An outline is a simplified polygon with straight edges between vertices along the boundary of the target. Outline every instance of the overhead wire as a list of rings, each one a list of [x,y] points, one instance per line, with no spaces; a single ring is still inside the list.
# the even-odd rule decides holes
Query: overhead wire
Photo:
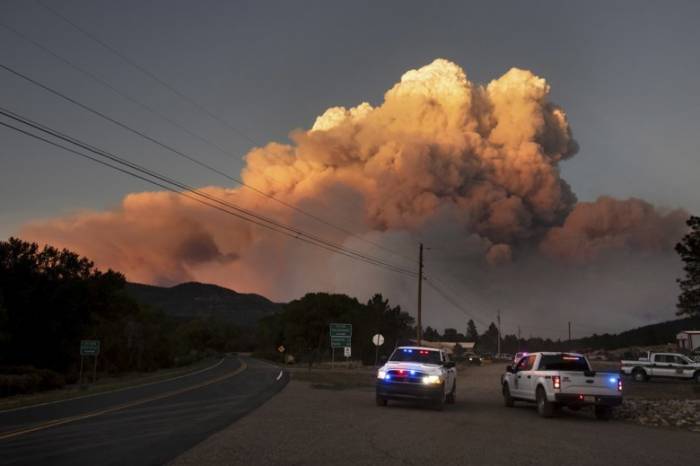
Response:
[[[176,95],[235,133],[242,138],[255,146],[261,145],[241,131],[234,127],[200,103],[177,89],[158,76],[85,29],[55,9],[37,0],[36,3],[115,55],[131,66],[147,76]],[[190,156],[177,152],[177,154],[186,158],[196,164],[251,190],[322,224],[342,232],[376,248],[397,256],[411,263],[415,261],[404,254],[357,234],[346,228],[329,221],[322,217],[307,211],[274,196],[260,189]],[[189,130],[180,124],[119,91],[93,73],[88,72],[11,27],[4,27],[49,53],[66,64],[105,85],[124,98],[171,123],[192,136],[212,146],[227,155],[233,155],[224,149],[200,135]],[[165,148],[169,151],[173,148]]]
[[[388,263],[376,258],[314,236],[260,215],[231,203],[191,187],[178,181],[129,161],[112,153],[108,152],[29,119],[7,109],[0,107],[0,114],[6,117],[49,135],[79,147],[139,173],[139,180],[149,175],[157,181],[146,180],[161,187],[165,184],[168,190],[180,194],[182,189],[188,193],[186,197],[193,198],[211,207],[217,205],[216,208],[238,218],[268,229],[323,248],[336,253],[402,274],[410,276],[417,276],[416,272]],[[25,130],[19,132],[46,142],[50,141]],[[6,127],[18,131],[18,128],[2,123]],[[55,143],[53,145],[68,151],[64,146]],[[78,151],[70,150],[75,153]]]

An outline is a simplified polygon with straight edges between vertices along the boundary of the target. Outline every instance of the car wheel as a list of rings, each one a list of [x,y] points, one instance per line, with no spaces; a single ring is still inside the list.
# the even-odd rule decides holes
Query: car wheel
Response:
[[[641,369],[635,369],[633,373],[633,377],[635,381],[639,382],[643,382],[647,380],[647,376],[645,371]]]
[[[599,420],[607,421],[611,419],[612,417],[612,410],[610,407],[606,406],[596,406],[595,409],[595,417]]]
[[[554,403],[548,401],[546,395],[545,390],[540,386],[537,390],[536,394],[537,408],[539,414],[543,417],[548,418],[553,416],[555,409]]]
[[[432,406],[436,411],[442,411],[444,408],[445,399],[446,397],[444,393],[444,389],[443,387],[443,392],[441,396],[433,401]]]
[[[387,406],[388,402],[388,400],[378,395],[376,395],[376,402],[377,406]]]
[[[446,400],[445,400],[447,404],[455,404],[456,400],[456,381],[455,381],[452,388],[451,392],[446,396]]]
[[[511,395],[510,392],[509,387],[507,383],[504,383],[503,386],[502,390],[504,402],[505,407],[513,407],[514,405],[514,400]]]

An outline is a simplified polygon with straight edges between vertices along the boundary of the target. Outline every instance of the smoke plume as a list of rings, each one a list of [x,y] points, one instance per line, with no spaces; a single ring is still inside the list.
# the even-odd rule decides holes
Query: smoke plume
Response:
[[[440,58],[427,66],[406,72],[376,107],[364,102],[353,108],[332,107],[319,116],[310,129],[292,131],[289,144],[271,143],[248,152],[242,178],[248,184],[393,249],[412,248],[419,237],[445,254],[450,267],[434,264],[432,271],[447,274],[456,287],[469,283],[471,308],[485,317],[498,305],[514,305],[520,320],[552,313],[552,302],[561,307],[585,285],[603,293],[616,293],[605,284],[580,276],[595,269],[600,280],[609,280],[611,272],[642,257],[651,269],[660,260],[667,275],[676,266],[670,251],[683,232],[685,211],[663,211],[640,199],[618,200],[604,196],[593,202],[579,202],[560,172],[559,165],[579,151],[564,110],[549,100],[549,84],[529,71],[514,68],[486,85],[471,83],[460,66]],[[162,284],[191,280],[208,281],[285,300],[316,289],[366,294],[381,290],[414,309],[405,295],[414,285],[383,270],[366,271],[366,266],[314,249],[170,193],[146,192],[127,195],[119,207],[105,212],[87,212],[28,224],[21,230],[21,237],[73,249],[94,259],[99,266],[122,270],[130,280]],[[246,188],[206,187],[206,192],[252,210],[376,255],[384,253],[353,237],[327,227]],[[617,319],[625,324],[672,313],[673,277],[665,276],[672,286],[652,287],[657,295],[645,298],[646,308],[636,299],[599,300],[597,305],[613,306],[633,317]],[[574,306],[566,314],[588,312]],[[454,314],[442,320],[456,326]],[[450,306],[434,298],[436,308]]]

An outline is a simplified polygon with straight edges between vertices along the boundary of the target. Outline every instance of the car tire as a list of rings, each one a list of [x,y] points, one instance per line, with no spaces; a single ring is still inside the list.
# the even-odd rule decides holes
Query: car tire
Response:
[[[455,404],[456,400],[456,380],[454,381],[451,392],[446,396],[446,400],[445,400],[447,404]]]
[[[510,393],[509,387],[507,383],[503,384],[502,392],[503,396],[504,404],[507,407],[513,407],[515,402]]]
[[[636,382],[644,382],[648,380],[648,377],[646,373],[643,369],[638,369],[634,370],[632,374],[633,378]]]
[[[613,409],[608,406],[596,406],[595,409],[595,415],[596,419],[604,421],[609,421],[612,417],[612,410]]]
[[[443,411],[446,397],[444,393],[444,389],[443,387],[443,392],[441,396],[433,401],[432,404],[433,409],[437,411]]]
[[[387,406],[388,402],[388,400],[378,395],[376,395],[376,405],[382,407]]]
[[[536,396],[537,406],[537,410],[541,417],[548,418],[553,417],[555,410],[555,404],[548,401],[545,390],[541,386],[537,388]]]

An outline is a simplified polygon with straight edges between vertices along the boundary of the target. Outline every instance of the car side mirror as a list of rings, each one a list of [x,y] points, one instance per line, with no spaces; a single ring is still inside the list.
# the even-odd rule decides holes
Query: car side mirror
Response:
[[[455,367],[455,362],[453,361],[446,361],[448,362],[444,362],[443,365],[446,368],[451,368]]]

